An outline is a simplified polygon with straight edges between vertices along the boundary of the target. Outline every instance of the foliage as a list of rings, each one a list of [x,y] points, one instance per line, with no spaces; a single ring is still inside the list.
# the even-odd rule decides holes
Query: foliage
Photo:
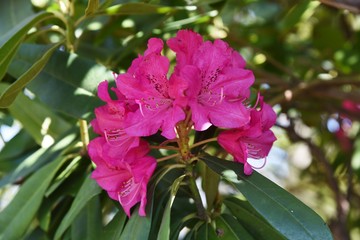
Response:
[[[360,236],[359,220],[360,130],[360,71],[360,23],[359,7],[349,1],[324,5],[331,1],[209,0],[153,0],[149,1],[93,0],[43,0],[0,1],[0,107],[1,141],[4,145],[0,152],[1,202],[11,187],[17,186],[19,190],[10,203],[0,213],[0,239],[98,239],[99,234],[105,239],[178,239],[180,233],[186,239],[287,239],[354,239]],[[87,123],[94,118],[93,109],[103,104],[96,96],[97,85],[105,79],[114,84],[112,72],[124,72],[139,53],[143,53],[150,37],[169,39],[181,28],[193,29],[209,39],[222,38],[245,57],[256,78],[254,91],[259,91],[278,113],[277,126],[273,128],[278,139],[273,156],[268,158],[268,168],[263,171],[288,190],[284,190],[257,172],[249,177],[244,175],[242,165],[231,162],[218,145],[212,143],[192,150],[200,155],[191,167],[203,190],[209,218],[203,220],[198,214],[184,171],[170,160],[160,162],[148,186],[147,217],[138,216],[138,206],[132,210],[132,217],[128,219],[117,201],[111,201],[89,176],[93,166],[86,152],[88,137],[94,138],[92,130],[88,132]],[[210,130],[193,137],[194,141],[198,142],[214,134]],[[10,128],[20,128],[11,139],[6,139],[5,131]],[[171,155],[169,151],[153,157],[161,158]],[[174,60],[170,51],[165,50],[164,54]],[[291,192],[305,203],[293,196]]]

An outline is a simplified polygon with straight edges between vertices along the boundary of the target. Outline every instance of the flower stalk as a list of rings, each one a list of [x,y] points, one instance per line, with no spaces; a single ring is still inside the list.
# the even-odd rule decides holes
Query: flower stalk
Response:
[[[191,155],[189,143],[189,137],[188,132],[189,134],[189,128],[186,123],[185,121],[182,121],[178,123],[176,127],[178,135],[178,144],[180,152],[181,158],[184,162],[188,162],[191,158]]]

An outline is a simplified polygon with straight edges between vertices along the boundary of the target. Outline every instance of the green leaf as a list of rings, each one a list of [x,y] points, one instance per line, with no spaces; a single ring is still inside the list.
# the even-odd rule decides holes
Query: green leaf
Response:
[[[207,209],[210,210],[212,209],[218,195],[218,188],[220,180],[220,176],[206,165],[201,162],[202,164],[202,172],[201,170],[202,176],[202,187],[206,195]]]
[[[46,64],[53,53],[62,43],[63,42],[58,42],[60,43],[55,44],[48,49],[41,57],[41,58],[37,61],[24,73],[13,83],[4,91],[0,97],[0,108],[5,108],[11,105],[15,99],[16,97],[25,86],[39,74]]]
[[[98,196],[94,196],[96,197],[91,198],[81,210],[77,216],[72,224],[71,229],[71,239],[77,239],[96,240],[101,239],[102,226],[102,222],[101,207],[100,200]]]
[[[31,1],[25,0],[13,0],[11,1],[0,1],[0,20],[1,24],[0,33],[0,39],[2,35],[3,36],[26,18],[30,16],[34,15],[34,10],[33,12]]]
[[[72,125],[67,122],[45,106],[37,101],[37,99],[31,99],[27,97],[22,93],[20,93],[15,101],[9,108],[11,115],[21,123],[23,127],[33,138],[40,146],[43,141],[50,137],[54,140],[58,139],[65,132],[69,130]],[[7,84],[0,83],[0,93],[7,89],[9,85]]]
[[[139,240],[148,239],[149,234],[151,226],[151,220],[149,216],[143,217],[138,215],[139,206],[137,206],[134,210],[121,235],[120,240],[129,240],[127,239],[135,240]]]
[[[30,29],[32,27],[39,22],[54,16],[52,13],[46,12],[39,12],[39,13],[31,16],[25,19],[15,27],[8,32],[0,38],[0,67],[1,65],[0,73],[5,74],[6,68],[9,64],[9,60],[14,56],[14,53],[18,47],[23,38],[27,33]],[[0,75],[0,81],[3,77],[3,75]]]
[[[282,31],[286,32],[293,28],[297,23],[299,23],[303,15],[308,9],[313,7],[314,5],[318,5],[321,3],[316,3],[310,0],[304,0],[306,1],[301,1],[298,3],[288,11],[284,18],[279,22],[279,25]]]
[[[55,51],[45,67],[31,83],[26,87],[32,92],[43,102],[51,108],[65,113],[76,118],[85,118],[90,116],[96,106],[103,104],[95,95],[99,83],[106,79],[111,80],[113,79],[111,72],[104,67],[91,60],[79,57],[75,54],[71,54],[60,51]],[[17,55],[15,56],[13,61],[10,65],[8,73],[17,78],[23,72],[32,65],[35,59],[38,59],[46,50],[46,46],[30,44],[22,44]]]
[[[66,134],[66,136],[58,141],[48,149],[42,148],[39,149],[29,156],[24,160],[11,172],[3,177],[0,181],[0,187],[14,182],[19,179],[27,177],[30,174],[38,170],[47,163],[51,161],[58,156],[61,151],[66,147],[69,147],[64,150],[72,148],[72,143],[76,137],[76,134]]]
[[[228,214],[223,214],[215,219],[216,227],[216,232],[218,236],[220,239],[229,240],[234,240],[238,239],[247,240],[252,240],[254,239],[243,227],[234,217]]]
[[[128,15],[147,14],[164,14],[172,12],[176,10],[175,8],[164,6],[155,5],[143,3],[127,3],[125,4],[120,4],[112,6],[103,11],[97,13],[99,14],[114,15]]]
[[[62,221],[56,232],[54,239],[60,239],[63,234],[67,228],[71,225],[80,212],[93,197],[101,193],[101,189],[94,180],[90,178],[90,176],[86,178],[86,179],[81,187],[72,204],[71,207]]]
[[[146,211],[149,215],[151,219],[151,227],[148,240],[152,240],[157,239],[159,231],[160,226],[162,221],[165,210],[165,205],[169,198],[169,194],[168,193],[172,185],[177,178],[183,174],[182,167],[183,169],[184,165],[178,164],[167,165],[163,166],[159,164],[148,185],[148,191],[147,195],[148,201]]]
[[[247,176],[243,175],[243,165],[241,164],[220,159],[206,154],[200,157],[209,167],[219,174],[223,175],[227,179],[244,195],[249,202],[272,226],[289,239],[324,239],[322,240],[332,239],[329,229],[324,221],[311,209],[291,194],[261,175],[255,171],[251,176]]]
[[[10,53],[9,51],[8,57],[3,60],[1,65],[0,66],[0,81],[1,81],[3,77],[4,77],[11,62],[14,55],[15,55],[17,48],[14,48]]]
[[[217,240],[219,239],[214,229],[211,225],[210,223],[204,223],[204,224],[200,226],[200,227],[196,233],[196,239],[209,240]]]
[[[183,175],[181,176],[175,180],[171,187],[170,195],[170,199],[169,199],[165,208],[165,209],[160,227],[157,240],[165,240],[169,239],[170,235],[170,222],[171,208],[177,192],[183,179],[184,179],[185,175]]]
[[[252,236],[257,239],[264,239],[281,240],[286,239],[266,221],[247,201],[242,201],[234,197],[224,199],[224,203],[229,210],[246,229]]]
[[[38,227],[34,229],[31,233],[27,234],[26,238],[23,239],[25,240],[50,240],[46,233],[40,228]]]
[[[104,227],[102,237],[103,235],[103,239],[110,240],[115,240],[119,239],[123,230],[127,217],[124,211],[118,211],[111,221]]]
[[[0,214],[0,238],[9,240],[16,239],[21,239],[27,230],[40,206],[45,192],[53,177],[63,162],[64,156],[60,156],[56,159],[42,168],[28,179],[21,187],[19,191],[11,202]]]
[[[1,149],[0,154],[0,172],[9,172],[14,169],[33,151],[37,148],[37,144],[33,140],[31,136],[22,128],[19,133],[14,136],[10,141],[6,142],[5,146]]]
[[[187,233],[185,238],[184,239],[184,240],[199,239],[203,239],[202,237],[197,234],[199,230],[199,229],[202,225],[207,224],[204,221],[200,220],[198,220],[193,227],[191,227],[189,232]]]
[[[85,15],[88,16],[94,14],[97,10],[99,6],[99,0],[88,0],[88,4],[86,9],[85,11]]]

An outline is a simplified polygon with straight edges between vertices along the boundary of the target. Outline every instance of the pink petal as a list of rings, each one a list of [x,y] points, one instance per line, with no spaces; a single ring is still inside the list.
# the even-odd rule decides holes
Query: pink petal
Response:
[[[208,115],[209,115],[209,111],[208,108],[204,107],[196,102],[195,101],[189,103],[192,113],[192,120],[194,123],[194,129],[197,131],[203,131],[207,129],[211,126]]]
[[[108,89],[108,82],[106,81],[101,82],[98,86],[98,96],[102,101],[107,102],[112,100],[109,94]]]
[[[184,111],[180,107],[176,106],[174,106],[165,113],[163,122],[161,126],[162,132],[161,134],[168,139],[172,139],[176,138],[176,134],[174,129],[176,125],[179,121],[184,120],[186,116],[185,115]]]
[[[178,30],[176,37],[172,38],[167,41],[167,45],[176,53],[177,66],[176,64],[175,72],[178,72],[181,68],[185,66],[193,63],[193,56],[200,46],[202,44],[203,40],[200,34],[194,32],[190,30],[180,30],[179,32]]]
[[[223,100],[222,102],[213,106],[209,105],[203,108],[208,109],[210,122],[214,125],[218,127],[225,128],[238,128],[243,126],[250,121],[250,114],[241,102],[230,102]]]

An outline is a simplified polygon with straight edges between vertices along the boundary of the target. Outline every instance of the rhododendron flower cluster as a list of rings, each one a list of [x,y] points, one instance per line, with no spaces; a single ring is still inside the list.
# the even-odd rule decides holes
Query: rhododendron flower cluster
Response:
[[[197,158],[191,154],[190,131],[203,131],[214,125],[221,131],[216,139],[224,149],[233,156],[235,161],[244,164],[244,173],[250,175],[253,167],[248,163],[248,158],[265,159],[276,138],[269,128],[275,124],[276,116],[272,108],[263,101],[263,97],[259,96],[254,108],[247,104],[250,94],[250,88],[254,82],[253,72],[245,68],[245,62],[241,55],[222,40],[204,41],[201,35],[190,30],[180,30],[175,37],[168,40],[167,45],[176,55],[176,64],[173,72],[169,73],[170,60],[161,54],[165,45],[161,39],[153,38],[149,40],[147,50],[133,61],[126,73],[115,75],[116,87],[112,89],[116,98],[112,99],[109,93],[107,80],[99,84],[98,97],[107,104],[95,109],[96,118],[91,123],[94,130],[99,136],[91,141],[88,147],[89,154],[96,167],[91,176],[106,190],[111,198],[119,201],[127,215],[130,216],[130,209],[140,201],[139,215],[145,215],[147,185],[156,167],[156,159],[149,155],[150,146],[142,137],[150,136],[159,132],[171,142],[177,142],[178,161],[185,163]],[[167,144],[161,144],[165,149]]]

